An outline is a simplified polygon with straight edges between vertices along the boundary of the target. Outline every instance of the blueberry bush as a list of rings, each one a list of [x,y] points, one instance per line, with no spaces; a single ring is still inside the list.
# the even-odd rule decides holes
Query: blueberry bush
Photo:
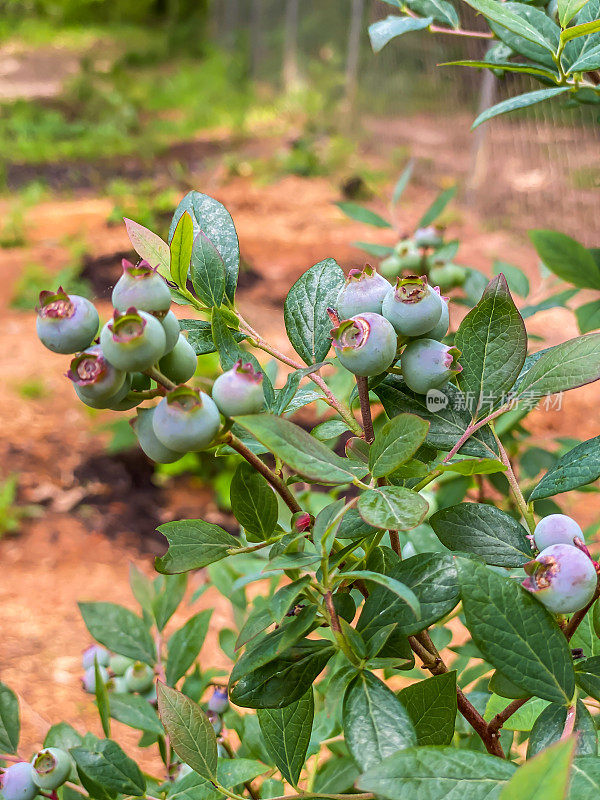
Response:
[[[418,261],[397,265],[393,284],[370,266],[345,274],[330,257],[307,270],[291,288],[284,304],[285,329],[297,357],[290,357],[265,340],[241,314],[235,298],[239,261],[238,241],[231,215],[216,200],[193,190],[177,207],[166,241],[129,219],[125,225],[141,263],[125,263],[113,293],[114,314],[101,328],[92,305],[61,289],[41,295],[37,323],[41,341],[53,352],[74,354],[68,375],[81,402],[92,407],[137,412],[132,425],[143,451],[156,462],[172,463],[191,451],[209,450],[216,458],[240,457],[231,485],[231,506],[240,530],[236,536],[202,519],[171,521],[158,528],[169,544],[152,581],[133,568],[130,582],[140,613],[111,602],[81,602],[83,620],[96,643],[83,654],[83,689],[95,695],[104,738],[78,732],[64,720],[49,728],[41,751],[31,755],[19,749],[19,703],[12,689],[0,684],[0,744],[3,800],[148,798],[154,800],[293,798],[336,800],[479,798],[596,798],[600,774],[595,713],[600,702],[600,618],[598,570],[576,520],[538,504],[565,492],[590,489],[600,475],[600,436],[578,445],[554,462],[540,480],[524,489],[503,441],[505,418],[600,378],[600,333],[591,333],[528,354],[528,334],[502,271],[490,281],[450,338],[448,300],[417,267],[444,243],[427,221],[417,235]],[[173,630],[173,617],[186,595],[188,573],[202,569],[232,606],[235,628],[219,631],[219,646],[233,665],[228,674],[200,666],[211,610],[198,611]],[[113,718],[141,732],[140,747],[154,748],[163,773],[147,774],[112,736]],[[197,360],[217,351],[223,369],[209,394],[194,387]],[[471,480],[503,478],[475,500],[448,491],[449,479]],[[293,421],[294,411],[314,405],[312,430]],[[177,321],[171,303],[188,306],[196,315]],[[286,366],[285,382],[277,381],[268,356]]]

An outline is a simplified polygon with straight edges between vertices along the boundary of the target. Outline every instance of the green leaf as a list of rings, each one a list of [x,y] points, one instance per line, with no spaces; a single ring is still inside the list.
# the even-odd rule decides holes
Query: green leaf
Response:
[[[344,284],[344,274],[335,259],[327,258],[307,270],[291,287],[284,304],[284,318],[287,334],[293,347],[307,365],[323,361],[328,354],[331,344],[330,332],[332,325],[327,313],[327,307],[335,307],[340,289]]]
[[[600,478],[600,435],[578,445],[561,457],[551,469],[542,478],[529,497],[529,501],[539,500],[588,485]]]
[[[268,771],[268,767],[260,762],[249,758],[236,758],[235,759],[223,758],[219,760],[217,768],[217,777],[220,784],[226,788],[233,788],[243,783],[250,782],[260,775]]]
[[[466,397],[454,386],[447,384],[443,389],[443,394],[447,401],[446,405],[429,409],[425,397],[411,392],[400,377],[391,375],[373,389],[381,401],[387,416],[391,418],[403,412],[414,413],[431,424],[425,442],[437,450],[449,451],[463,434],[471,421],[471,415]],[[459,455],[468,455],[480,457],[497,457],[497,450],[493,436],[488,426],[484,426],[468,439],[459,451]]]
[[[170,279],[170,255],[169,246],[159,236],[138,223],[124,217],[124,221],[128,236],[133,247],[136,252],[141,258],[146,260],[152,267],[157,268],[160,275],[164,278]]]
[[[425,227],[431,224],[438,218],[452,198],[455,196],[458,186],[454,185],[440,193],[419,221],[417,225],[417,228]]]
[[[456,678],[456,671],[451,671],[418,681],[399,692],[398,698],[408,713],[412,721],[417,737],[418,746],[435,745],[449,745],[453,739],[457,709]]]
[[[513,763],[480,752],[456,749],[452,747],[419,747],[397,752],[362,775],[356,783],[357,788],[366,792],[371,792],[387,800],[406,800],[411,797],[423,800],[497,800],[504,785],[510,780],[516,769]]]
[[[496,37],[512,51],[524,56],[536,65],[542,65],[555,73],[556,69],[552,54],[547,48],[526,39],[489,19],[488,24]],[[506,2],[503,6],[540,32],[548,42],[552,43],[554,51],[558,49],[560,38],[560,27],[541,9],[519,2]]]
[[[367,570],[354,570],[342,573],[344,579],[351,578],[355,580],[364,580],[373,582],[384,587],[405,603],[412,611],[417,618],[420,618],[421,613],[421,609],[419,600],[413,591],[407,586],[397,579],[384,574]]]
[[[285,779],[296,788],[303,767],[311,737],[314,713],[313,691],[311,687],[304,695],[293,703],[282,709],[258,709],[257,714],[266,749]]]
[[[367,467],[349,459],[338,456],[331,450],[297,425],[283,418],[263,414],[238,417],[234,420],[296,472],[309,480],[329,485],[343,484],[353,482],[355,478],[362,478],[368,472]]]
[[[571,781],[568,794],[567,796],[568,800],[596,800],[600,789],[600,757],[588,757],[574,758],[571,769]]]
[[[225,558],[231,548],[238,548],[239,542],[219,526],[200,520],[182,520],[162,524],[157,530],[165,536],[169,543],[169,549],[165,555],[156,558],[155,563],[156,570],[165,574],[173,574],[201,568]]]
[[[216,352],[217,348],[214,342],[211,323],[205,320],[185,319],[180,319],[179,324],[181,329],[187,332],[188,341],[198,356]],[[247,337],[238,331],[228,329],[231,335],[236,343],[243,341]]]
[[[504,27],[521,37],[540,46],[549,52],[554,53],[555,48],[553,42],[543,35],[541,31],[525,19],[496,0],[465,0],[470,6],[484,15],[487,19],[491,20]]]
[[[423,443],[427,435],[429,424],[414,414],[402,414],[387,422],[378,432],[370,449],[369,464],[371,474],[377,479],[393,472],[412,457],[417,450]]]
[[[521,297],[525,298],[529,295],[530,289],[530,284],[528,279],[524,272],[518,267],[503,261],[495,260],[493,267],[493,273],[495,276],[503,274],[507,281],[510,291],[517,294]]]
[[[217,745],[216,736],[212,726],[206,715],[198,705],[180,692],[158,681],[157,688],[159,716],[170,739],[171,745],[183,763],[187,764],[201,776],[211,781],[215,779],[217,766]]]
[[[169,686],[174,686],[192,665],[196,659],[203,645],[208,629],[213,609],[206,609],[193,616],[179,629],[170,636],[168,643],[168,655],[166,667],[166,681]]]
[[[464,66],[474,68],[500,69],[507,72],[521,73],[539,76],[555,81],[557,77],[556,73],[548,69],[526,63],[520,63],[509,61],[475,60],[458,60],[439,64],[439,66]]]
[[[136,797],[145,796],[146,782],[137,764],[125,754],[117,743],[108,739],[96,741],[92,747],[79,747],[71,748],[70,752],[76,763],[78,772],[82,772],[92,780],[106,790]]]
[[[463,370],[456,378],[465,396],[473,398],[472,419],[488,414],[514,384],[524,363],[527,351],[527,334],[524,323],[511,297],[506,280],[502,274],[490,281],[478,304],[471,310],[460,324],[455,337],[455,343],[461,352],[460,360]]]
[[[528,743],[527,758],[531,758],[560,740],[564,730],[567,717],[567,707],[555,704],[550,704],[542,712],[534,723]],[[577,740],[575,755],[582,756],[596,756],[598,752],[597,734],[593,718],[581,700],[577,702],[574,730]]]
[[[600,329],[600,301],[595,300],[578,307],[575,311],[575,314],[580,332],[583,334]]]
[[[416,492],[400,486],[385,486],[364,491],[359,497],[357,507],[360,514],[364,521],[377,528],[401,531],[411,530],[423,521],[429,509],[429,505],[425,499]]]
[[[492,474],[506,471],[507,467],[501,462],[496,459],[468,459],[449,462],[445,464],[440,464],[435,467],[436,471],[442,472],[453,472],[466,476]]]
[[[219,252],[215,246],[201,230],[194,239],[191,257],[191,280],[198,298],[208,307],[219,307],[223,301],[226,277],[225,265]]]
[[[345,742],[351,754],[362,772],[380,763],[388,756],[417,744],[417,737],[410,718],[406,710],[390,689],[371,672],[366,671],[358,674],[347,687],[343,702],[343,726]]]
[[[590,334],[572,339],[551,348],[541,356],[525,374],[515,389],[516,396],[534,398],[569,390],[597,380],[600,376],[600,334]]]
[[[433,23],[433,18],[429,16],[424,18],[402,17],[394,15],[390,15],[386,18],[373,23],[369,26],[368,31],[373,51],[376,53],[380,52],[386,44],[396,37],[409,32],[421,30],[428,27]]]
[[[570,86],[561,86],[521,94],[507,99],[487,109],[478,115],[471,127],[472,130],[490,119],[499,115],[507,113],[539,103],[570,90]],[[497,0],[489,0],[489,2],[497,3]]]
[[[236,519],[249,536],[249,541],[266,541],[274,532],[278,517],[278,504],[275,494],[265,478],[246,462],[241,462],[237,468],[232,479],[230,489],[230,498],[232,510]]]
[[[526,702],[513,714],[508,719],[503,726],[506,730],[529,732],[542,711],[549,705],[548,701],[537,698],[532,698]],[[493,694],[490,698],[485,709],[484,718],[485,722],[490,722],[496,714],[501,713],[508,705],[512,700]]]
[[[590,0],[558,0],[558,15],[561,27],[565,28],[573,18],[586,4]]]
[[[583,52],[570,66],[567,71],[569,74],[577,72],[585,72],[594,70],[600,68],[600,45],[597,45],[590,50]]]
[[[519,687],[538,697],[561,704],[570,703],[575,687],[574,672],[568,643],[552,615],[529,593],[514,581],[499,575],[480,563],[459,559],[459,577],[466,623],[474,641],[485,659]]]
[[[188,212],[184,212],[181,216],[177,225],[170,243],[170,272],[172,280],[181,288],[185,290],[189,271],[194,241],[192,218]]]
[[[305,575],[280,588],[274,595],[270,603],[270,615],[272,619],[269,623],[274,622],[279,626],[286,615],[293,605],[296,600],[303,592],[304,588],[311,583],[311,576]]]
[[[0,751],[9,754],[13,754],[17,752],[19,742],[20,730],[20,725],[19,704],[16,694],[7,686],[0,682]]]
[[[187,574],[171,576],[164,577],[164,587],[161,592],[156,595],[152,604],[152,611],[158,630],[162,632],[165,626],[176,610],[184,597],[187,586]]]
[[[401,198],[412,176],[414,165],[413,159],[410,159],[407,165],[404,169],[394,188],[391,201],[393,206],[396,206]],[[436,0],[437,4],[443,0]],[[389,252],[393,252],[393,248],[391,247]]]
[[[110,718],[110,714],[108,692],[106,685],[102,677],[97,659],[95,657],[94,662],[95,688],[95,696],[102,727],[105,737],[109,738],[111,733]]]
[[[576,681],[579,687],[588,695],[595,699],[600,697],[600,656],[592,656],[582,661],[578,661],[575,666],[576,672]],[[593,651],[586,649],[586,655]],[[582,642],[575,641],[575,644],[585,644]]]
[[[193,234],[194,240],[201,230],[217,249],[225,265],[226,277],[225,295],[229,301],[233,303],[238,277],[240,256],[238,239],[234,224],[230,214],[221,203],[210,197],[197,191],[190,191],[180,202],[174,214],[169,231],[169,241],[171,241],[180,218],[187,211],[191,217],[193,224]]]
[[[600,31],[600,20],[595,20],[567,28],[561,32],[561,38],[562,42],[567,42],[578,37],[590,35]]]
[[[402,597],[383,586],[378,586],[371,592],[365,602],[356,627],[365,640],[369,640],[381,629],[392,623],[397,625],[397,634],[407,636],[419,632],[449,613],[457,604],[459,600],[458,580],[455,561],[452,556],[435,553],[425,553],[416,555],[402,561],[391,570],[390,577],[412,590],[419,602],[420,610],[419,618]]]
[[[109,697],[110,715],[120,722],[133,728],[157,735],[161,735],[165,732],[153,707],[146,698],[139,695],[111,693]]]
[[[453,5],[445,0],[410,0],[406,3],[410,9],[416,12],[423,17],[430,16],[435,20],[447,25],[455,29],[459,27],[459,20],[458,15]]]
[[[336,419],[329,419],[316,425],[311,431],[311,435],[320,441],[326,442],[337,438],[348,431],[348,426],[344,421]]]
[[[270,662],[249,672],[233,683],[233,672],[230,681],[230,699],[237,705],[248,708],[284,708],[297,700],[306,693],[336,651],[328,642],[308,640],[304,640],[294,645]]]
[[[354,241],[350,244],[356,248],[362,250],[368,254],[380,259],[382,259],[394,253],[394,248],[386,245],[379,245],[379,244],[361,241]]]
[[[153,666],[156,660],[156,653],[154,643],[147,626],[141,618],[129,610],[119,605],[105,602],[81,602],[79,608],[87,628],[93,638],[113,652],[141,661]]]
[[[367,208],[353,202],[336,202],[335,204],[345,215],[354,220],[380,228],[388,228],[392,227],[390,223],[379,215]]]
[[[523,319],[527,319],[539,312],[558,307],[565,307],[570,299],[580,291],[576,288],[566,290],[558,293],[532,306],[524,306],[519,310]]]
[[[570,772],[574,751],[575,739],[571,737],[554,745],[518,769],[501,793],[500,800],[564,800],[568,787]]]
[[[552,272],[565,281],[578,287],[600,289],[600,268],[590,251],[577,241],[566,234],[555,231],[538,229],[529,231],[529,235],[543,264]]]
[[[512,517],[494,506],[485,504],[468,502],[445,508],[435,513],[429,521],[434,531],[442,543],[452,551],[471,553],[483,559],[487,564],[504,567],[520,567],[532,559],[532,549],[525,528]]]

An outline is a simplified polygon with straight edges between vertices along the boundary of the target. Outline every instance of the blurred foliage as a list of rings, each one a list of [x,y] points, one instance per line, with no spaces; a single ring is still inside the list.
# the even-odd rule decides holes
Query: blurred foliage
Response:
[[[39,507],[35,505],[17,505],[17,498],[19,479],[18,474],[11,474],[5,480],[0,482],[0,539],[7,535],[17,533],[20,527],[22,520],[39,515]]]

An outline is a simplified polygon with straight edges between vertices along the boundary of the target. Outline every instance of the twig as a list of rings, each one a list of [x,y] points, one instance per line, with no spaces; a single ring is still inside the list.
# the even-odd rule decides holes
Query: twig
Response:
[[[171,390],[176,388],[176,384],[169,379],[165,376],[155,367],[152,367],[145,371],[146,376],[147,375],[158,383],[164,386],[166,389]]]
[[[505,709],[494,716],[488,725],[488,730],[493,733],[498,733],[500,729],[508,719],[526,703],[531,697],[526,697],[514,700],[505,707]]]
[[[368,378],[356,375],[356,380],[364,431],[364,440],[370,445],[374,440],[374,432],[369,397]]]
[[[263,475],[266,479],[282,498],[292,513],[296,513],[302,510],[292,493],[282,479],[274,472],[255,454],[240,440],[230,432],[227,435],[224,441],[228,444],[235,450],[259,472]]]
[[[401,545],[400,547],[399,535],[397,531],[389,530],[390,543],[392,548],[395,553],[402,559]]]
[[[473,38],[481,38],[488,39],[493,38],[493,33],[489,32],[479,31],[464,30],[460,28],[455,29],[449,28],[444,28],[433,25],[429,25],[428,30],[433,33],[438,33],[455,35]],[[404,6],[403,10],[407,15],[418,19],[422,19],[419,15]]]

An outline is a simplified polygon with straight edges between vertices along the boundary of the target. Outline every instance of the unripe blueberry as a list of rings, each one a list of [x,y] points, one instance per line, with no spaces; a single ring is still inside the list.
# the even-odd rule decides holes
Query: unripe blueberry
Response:
[[[142,697],[148,701],[151,705],[157,705],[157,688],[155,683],[153,683],[149,690],[140,693]]]
[[[180,327],[178,319],[172,311],[168,311],[164,317],[160,319],[165,335],[166,341],[164,354],[169,354],[176,345],[180,335]]]
[[[107,666],[117,676],[123,676],[128,667],[134,663],[134,660],[125,656],[117,654],[111,656]]]
[[[151,388],[151,380],[149,376],[143,373],[139,372],[133,372],[131,375],[131,391],[143,391],[147,390]]]
[[[139,310],[155,313],[164,313],[169,310],[171,303],[171,297],[169,288],[156,269],[151,267],[147,261],[143,260],[136,266],[124,258],[122,261],[123,273],[113,288],[112,297],[112,303],[115,309],[124,312],[133,306]]]
[[[61,286],[56,293],[44,290],[40,293],[37,311],[36,327],[38,336],[42,343],[53,352],[64,354],[70,354],[84,350],[89,346],[97,334],[99,325],[99,316],[93,304],[85,298],[77,295],[67,295]]]
[[[439,322],[429,331],[418,338],[427,338],[439,341],[445,337],[448,331],[450,322],[449,311],[448,298],[441,296],[442,304],[442,311]],[[438,291],[438,287],[434,287],[434,291]]]
[[[443,243],[442,233],[441,229],[434,226],[428,226],[417,229],[413,236],[413,240],[417,247],[422,248],[439,248]]]
[[[138,692],[142,693],[150,690],[154,683],[154,671],[150,666],[141,662],[136,662],[128,667],[124,675],[126,688],[132,692]]]
[[[115,310],[113,319],[105,324],[100,335],[100,343],[105,356],[116,368],[127,371],[145,371],[158,362],[164,353],[166,342],[164,330],[159,320],[151,314],[144,311],[138,311],[134,308],[129,308],[127,312],[121,314]]]
[[[176,384],[186,383],[194,374],[198,364],[198,360],[195,351],[183,334],[179,334],[177,341],[173,348],[159,361],[159,368],[160,372]]]
[[[264,405],[263,380],[263,373],[256,371],[251,363],[242,364],[242,359],[239,359],[232,368],[220,375],[215,381],[212,388],[212,398],[223,415],[227,417],[257,413],[261,411]]]
[[[207,714],[208,719],[212,726],[217,737],[223,730],[223,723],[221,717],[216,713],[208,709]]]
[[[368,312],[340,322],[331,330],[332,342],[337,356],[341,364],[348,370],[356,375],[364,377],[377,375],[383,372],[392,364],[396,357],[397,345],[397,337],[393,327],[388,320],[379,314]]]
[[[338,295],[336,309],[341,319],[346,319],[365,312],[372,312],[381,314],[382,302],[390,287],[388,281],[374,270],[368,263],[362,271],[355,269],[350,270],[344,285]]]
[[[442,291],[447,291],[458,286],[462,286],[467,278],[467,272],[463,267],[450,263],[445,264],[435,266],[429,270],[429,279],[431,283],[439,286]]]
[[[380,272],[385,278],[392,279],[397,277],[403,269],[403,265],[402,261],[396,253],[392,253],[380,262],[379,267]]]
[[[155,408],[153,419],[154,432],[159,441],[172,450],[182,453],[201,450],[209,447],[220,427],[220,417],[218,407],[208,395],[186,386],[180,386],[168,393]]]
[[[99,345],[94,345],[72,359],[67,376],[72,381],[79,396],[98,401],[104,401],[118,393],[125,381],[125,372],[117,369],[105,358]]]
[[[428,285],[426,278],[411,277],[403,279],[399,278],[395,287],[390,287],[388,293],[383,300],[382,309],[382,315],[390,321],[399,335],[414,337],[424,334],[432,329],[440,321],[443,305],[440,295],[433,288]]]
[[[106,687],[109,693],[122,694],[126,694],[129,690],[126,682],[124,676],[114,676],[110,677],[106,684]]]
[[[95,694],[96,688],[95,669],[93,665],[85,670],[82,680],[83,687],[85,691],[91,694]],[[103,666],[99,666],[99,670],[102,681],[105,685],[109,678],[108,670]]]
[[[100,645],[93,644],[84,650],[82,656],[82,665],[85,670],[94,666],[96,660],[100,666],[108,666],[110,658],[110,654],[108,650]]]
[[[143,397],[136,396],[135,393],[131,393],[131,375],[127,373],[124,389],[112,398],[111,399],[107,407],[112,410],[119,411],[126,411],[138,406],[145,401]]]
[[[395,253],[400,260],[400,270],[417,270],[421,266],[423,257],[422,254],[415,243],[412,239],[407,239],[399,242],[395,247]]]
[[[53,791],[63,784],[68,778],[72,768],[72,763],[71,758],[67,752],[59,748],[49,747],[41,750],[34,756],[31,763],[33,770],[33,779],[36,785],[41,789],[47,791]]]
[[[129,374],[124,373],[124,382],[120,389],[114,394],[104,399],[96,399],[88,394],[81,387],[74,383],[75,392],[82,403],[92,408],[100,409],[126,410],[137,404],[138,400],[132,404],[128,404],[127,397],[130,391],[131,380]]]
[[[550,611],[560,614],[568,614],[578,611],[586,606],[594,596],[598,580],[594,563],[586,553],[568,544],[554,544],[544,549],[535,560],[528,562],[524,568],[528,575],[522,585],[536,596]]]
[[[573,546],[573,541],[576,537],[584,542],[584,536],[580,527],[576,521],[567,515],[561,514],[551,514],[538,522],[534,532],[534,540],[537,547],[540,551],[554,544],[567,544]]]
[[[155,408],[145,408],[137,410],[137,418],[130,423],[136,435],[141,448],[146,455],[152,460],[158,463],[172,463],[180,459],[182,455],[182,452],[177,452],[163,445],[154,432],[153,419]]]
[[[212,695],[209,699],[207,705],[208,710],[217,714],[222,714],[228,709],[229,705],[227,690],[226,688],[215,687]]]
[[[30,762],[17,762],[5,768],[0,778],[0,787],[4,800],[32,800],[37,795],[39,790],[33,779],[33,770]]]
[[[231,758],[230,754],[221,742],[217,742],[217,750],[218,758],[223,758],[227,759]]]
[[[432,339],[425,338],[409,342],[402,353],[400,362],[404,380],[410,389],[419,394],[425,394],[431,389],[438,389],[447,383],[450,378],[462,370],[457,361],[460,351],[455,347],[450,347]]]

